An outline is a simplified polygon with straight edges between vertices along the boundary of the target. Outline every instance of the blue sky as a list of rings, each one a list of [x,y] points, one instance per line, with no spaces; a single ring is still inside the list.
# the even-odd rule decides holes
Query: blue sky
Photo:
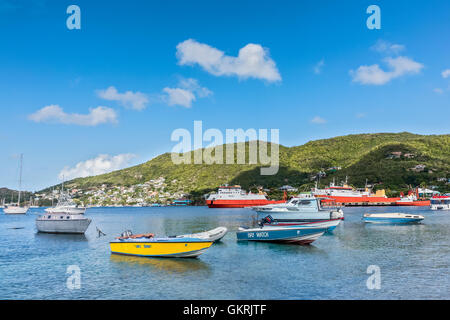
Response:
[[[57,183],[62,170],[69,176],[137,164],[172,149],[176,143],[170,140],[171,133],[179,127],[193,131],[193,120],[202,120],[204,129],[216,128],[224,132],[228,128],[280,128],[280,143],[287,146],[300,145],[310,140],[356,133],[408,131],[423,134],[449,134],[450,102],[450,62],[450,3],[446,1],[127,1],[24,1],[0,0],[0,118],[0,186],[17,187],[18,154],[24,153],[24,189],[35,190]],[[73,3],[81,8],[81,30],[68,30],[66,9]],[[381,8],[381,29],[368,30],[366,8],[373,3]]]

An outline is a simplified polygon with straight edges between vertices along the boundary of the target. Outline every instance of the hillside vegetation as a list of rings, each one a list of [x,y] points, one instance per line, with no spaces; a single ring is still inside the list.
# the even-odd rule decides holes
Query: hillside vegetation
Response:
[[[2,204],[4,199],[5,203],[10,203],[12,203],[10,202],[16,203],[18,199],[18,191],[5,188],[0,188],[0,204]],[[21,204],[22,204],[30,200],[31,195],[33,194],[30,192],[23,191],[21,195]]]
[[[363,187],[367,179],[370,184],[379,183],[379,187],[394,190],[404,190],[410,185],[436,185],[443,191],[448,191],[448,185],[443,178],[450,178],[450,135],[418,135],[405,132],[401,133],[358,134],[313,141],[300,146],[290,147],[279,146],[280,167],[278,173],[272,176],[260,175],[260,164],[181,164],[177,165],[172,162],[170,153],[166,153],[140,165],[93,177],[79,178],[65,183],[70,188],[86,189],[104,184],[112,186],[127,186],[139,184],[162,176],[166,179],[168,191],[182,190],[192,194],[200,194],[216,189],[221,183],[241,184],[245,189],[253,189],[257,186],[268,188],[276,188],[287,184],[308,190],[314,183],[314,177],[321,175],[320,182],[323,186],[335,177],[338,182],[348,177],[349,183],[357,187]],[[193,160],[193,151],[188,154]],[[246,142],[245,147],[248,152],[249,146]],[[418,164],[420,169],[414,169]]]

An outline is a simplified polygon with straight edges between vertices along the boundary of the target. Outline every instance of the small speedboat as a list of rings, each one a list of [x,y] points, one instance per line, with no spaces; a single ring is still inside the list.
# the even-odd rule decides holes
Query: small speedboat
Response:
[[[237,241],[253,241],[274,242],[298,244],[309,244],[316,240],[325,233],[327,229],[323,227],[299,226],[301,225],[291,226],[275,226],[263,225],[262,227],[252,228],[244,227],[240,227],[237,232]]]
[[[144,234],[134,235],[129,231],[127,231],[121,236],[110,242],[111,254],[118,254],[145,257],[161,257],[184,258],[195,258],[203,253],[214,243],[212,241],[196,238],[179,238],[175,237],[157,238],[152,234]]]
[[[363,215],[363,220],[367,223],[386,223],[395,224],[416,223],[422,221],[425,217],[421,215],[412,214],[396,213],[367,213]]]
[[[173,237],[180,238],[196,238],[215,242],[219,241],[227,234],[228,230],[226,227],[219,227],[208,231],[192,234],[181,235],[175,236]]]

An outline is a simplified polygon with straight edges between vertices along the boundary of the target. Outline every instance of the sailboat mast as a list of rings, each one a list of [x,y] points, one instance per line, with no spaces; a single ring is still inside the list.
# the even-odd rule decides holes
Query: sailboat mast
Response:
[[[19,181],[19,189],[18,202],[18,206],[20,206],[21,192],[22,175],[22,166],[23,158],[23,154],[21,154],[20,157],[20,164]]]

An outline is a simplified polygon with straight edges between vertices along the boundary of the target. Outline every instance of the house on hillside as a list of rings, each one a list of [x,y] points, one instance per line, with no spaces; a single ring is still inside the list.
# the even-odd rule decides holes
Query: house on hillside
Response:
[[[414,167],[409,169],[412,171],[417,172],[423,172],[426,167],[426,165],[420,164],[419,164]]]
[[[298,189],[293,187],[289,185],[285,185],[279,188],[280,191],[294,192],[297,192],[298,190]]]

